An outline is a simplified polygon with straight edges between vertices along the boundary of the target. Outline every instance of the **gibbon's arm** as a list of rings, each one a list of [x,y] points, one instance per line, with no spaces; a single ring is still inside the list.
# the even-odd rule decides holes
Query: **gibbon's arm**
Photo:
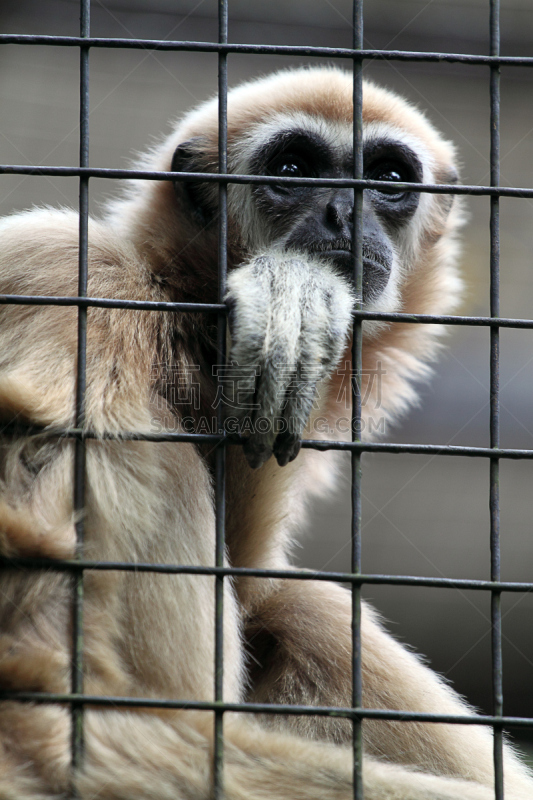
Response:
[[[326,265],[297,252],[293,254],[274,249],[254,258],[229,274],[226,302],[230,308],[229,322],[232,339],[229,363],[255,368],[247,387],[239,396],[239,408],[234,412],[239,421],[249,416],[252,429],[244,445],[244,451],[251,467],[261,467],[273,453],[281,467],[296,458],[300,448],[302,435],[314,404],[317,383],[328,376],[337,365],[346,347],[353,303],[353,293],[348,281]]]
[[[316,394],[316,383],[331,373],[345,349],[354,297],[346,282],[323,264],[317,265],[302,256],[273,253],[257,257],[230,275],[228,297],[232,338],[230,361],[257,367],[255,383],[251,381],[242,403],[241,420],[249,413],[251,424],[269,423],[264,432],[253,429],[244,447],[250,466],[260,466],[273,452],[281,466],[294,458]],[[264,581],[248,580],[240,597],[245,606],[253,605],[244,631],[250,652],[251,685],[249,700],[260,702],[350,707],[351,703],[351,595],[332,583],[282,580],[268,591]],[[489,728],[366,720],[363,725],[366,754],[438,775],[474,781],[491,788],[493,784],[492,736]],[[467,715],[471,710],[438,676],[385,632],[371,608],[362,604],[363,690],[365,707],[460,715]],[[345,720],[264,714],[262,721],[267,727],[292,730],[305,737],[347,744],[351,741],[351,724]],[[508,745],[505,749],[505,797],[526,800],[533,796],[533,782]],[[257,474],[257,488],[245,494],[256,499],[266,465]],[[289,386],[296,375],[299,392],[291,398]],[[294,427],[276,437],[276,423]],[[274,464],[268,476],[280,471]],[[419,779],[411,778],[412,791]]]
[[[345,280],[322,264],[317,265],[303,256],[274,253],[257,257],[230,274],[228,296],[232,342],[230,362],[257,366],[255,383],[251,381],[242,404],[241,420],[249,413],[251,424],[268,423],[265,433],[253,429],[244,448],[250,466],[260,466],[273,452],[281,466],[294,458],[315,397],[317,380],[329,377],[345,349],[354,297]],[[250,597],[255,605],[244,631],[251,655],[251,701],[349,707],[351,703],[351,595],[336,585],[285,580],[265,596],[265,582],[251,579],[241,597],[245,605]],[[488,728],[365,720],[363,728],[367,754],[443,776],[473,781],[491,788],[493,784],[492,734]],[[362,604],[363,689],[365,707],[467,715],[471,710],[442,680],[384,631],[371,607]],[[269,727],[293,730],[305,737],[348,744],[351,740],[351,723],[342,720],[265,714],[261,720]],[[532,797],[533,781],[507,745],[505,749],[505,777],[506,797],[522,800]],[[281,421],[294,427],[276,437],[276,424]],[[290,382],[296,376],[299,393],[291,397]],[[412,792],[418,779],[411,778]],[[246,493],[256,497],[256,491]]]

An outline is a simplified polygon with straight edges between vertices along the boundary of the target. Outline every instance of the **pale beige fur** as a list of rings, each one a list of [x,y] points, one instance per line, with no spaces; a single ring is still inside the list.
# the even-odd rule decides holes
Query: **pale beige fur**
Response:
[[[85,691],[90,694],[204,700],[214,699],[214,581],[213,577],[86,571],[84,637]],[[251,579],[225,583],[224,700],[351,705],[351,595],[334,583]],[[186,444],[91,440],[87,442],[87,509],[85,519],[85,553],[88,558],[213,565],[215,545],[211,452]],[[98,433],[174,428],[180,412],[163,401],[172,372],[161,366],[205,365],[201,399],[209,409],[214,394],[207,352],[214,359],[210,330],[201,316],[91,308],[88,313],[87,427]],[[152,300],[216,300],[216,232],[196,233],[169,182],[138,182],[105,219],[89,222],[89,296]],[[107,710],[85,710],[85,765],[73,778],[81,799],[206,800],[212,796],[213,721],[211,712]],[[351,798],[350,723],[315,717],[271,717],[261,722],[228,713],[225,717],[224,780],[226,800]],[[484,727],[365,721],[364,787],[366,800],[492,800],[492,736]],[[74,417],[77,311],[71,308],[3,305],[0,320],[0,409],[3,421],[56,427],[72,425]],[[30,440],[21,433],[3,437],[1,461],[0,551],[5,555],[61,557],[73,555],[75,541],[72,496],[73,443],[45,435]],[[271,460],[259,470],[250,470],[238,446],[228,447],[227,534],[229,563],[237,566],[286,567],[294,525],[301,520],[306,497],[332,480],[329,456],[305,450],[284,469]],[[0,591],[0,687],[14,690],[69,691],[70,685],[72,581],[63,573],[5,568]],[[65,798],[70,782],[70,713],[66,706],[21,703],[3,702],[0,717],[0,797],[12,800]],[[0,222],[0,293],[70,295],[77,294],[78,220],[75,212],[46,209],[15,215]],[[332,126],[351,124],[351,77],[335,69],[286,72],[236,90],[229,95],[229,163],[238,163],[246,136],[280,112],[310,114]],[[469,709],[434,673],[384,631],[372,610],[362,607],[364,706],[466,715]],[[410,261],[398,277],[403,311],[446,312],[455,305],[458,290],[454,237],[461,213],[442,196],[425,197]],[[365,368],[386,364],[384,407],[389,418],[402,411],[414,397],[409,380],[422,374],[435,349],[436,327],[404,324],[373,329],[364,346]],[[364,96],[365,125],[388,123],[421,145],[435,180],[446,181],[454,154],[421,114],[394,95],[367,84]],[[193,135],[205,137],[211,169],[216,169],[216,106],[211,103],[190,114],[148,162],[167,171],[175,146]],[[529,800],[533,795],[533,781],[506,745],[505,762],[506,800]],[[321,390],[321,414],[332,423],[347,410],[335,406],[339,375]],[[236,213],[249,196],[241,191],[230,194],[230,234],[238,236]],[[243,252],[232,237],[230,268],[238,268]],[[246,660],[243,636],[255,658]]]

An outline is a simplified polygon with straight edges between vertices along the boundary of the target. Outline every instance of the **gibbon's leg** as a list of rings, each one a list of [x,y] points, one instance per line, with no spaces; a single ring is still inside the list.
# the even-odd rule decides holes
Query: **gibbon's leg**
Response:
[[[24,707],[14,703],[3,703],[0,716],[0,796],[6,800],[64,800],[72,778],[82,800],[212,800],[213,726],[211,714],[197,715],[188,721],[186,713],[167,720],[147,713],[87,710],[84,723],[85,741],[84,764],[77,775],[70,776],[70,720],[68,711],[54,707]],[[251,721],[227,715],[224,730],[224,800],[329,800],[352,800],[352,756],[349,748],[311,741],[285,733],[267,731]],[[402,767],[365,758],[363,768],[364,800],[493,800],[493,790],[475,783],[416,773]]]
[[[212,753],[211,719],[196,728],[166,724],[159,719],[136,715],[111,713],[88,714],[87,764],[78,782],[81,798],[107,800],[207,800],[212,797],[211,775]],[[351,778],[351,753],[348,748],[316,743],[278,732],[272,733],[241,719],[227,719],[225,726],[224,753],[224,797],[229,800],[351,800],[353,793]],[[400,767],[366,759],[363,770],[365,800],[493,800],[493,791],[478,784],[416,773]]]
[[[214,579],[210,576],[147,574],[87,570],[84,575],[84,690],[90,694],[213,700],[214,679]],[[214,524],[209,480],[194,449],[141,442],[90,442],[87,447],[87,476],[86,553],[96,559],[212,564]],[[0,577],[0,689],[67,693],[70,689],[72,581],[67,573],[5,567]],[[64,441],[49,448],[46,441],[26,443],[15,438],[2,448],[2,504],[0,508],[0,553],[11,555],[71,557],[74,538],[72,522],[72,445]],[[64,797],[69,783],[70,747],[70,715],[64,707],[0,702],[0,797],[20,800],[27,797]],[[242,665],[239,618],[230,582],[226,580],[224,604],[225,698],[236,702],[241,697]],[[113,715],[87,715],[101,721],[96,727],[105,736],[112,728]],[[176,724],[193,732],[197,715],[189,712],[184,722],[178,717]],[[184,509],[180,492],[190,497],[192,481],[199,496]],[[92,730],[88,725],[86,743],[90,753]],[[17,492],[17,473],[26,480]],[[138,733],[142,746],[145,734],[142,724]],[[136,714],[125,715],[134,728]]]
[[[251,700],[261,702],[351,706],[351,597],[348,591],[334,584],[284,580],[253,615],[246,626],[246,635],[251,651]],[[467,779],[491,786],[493,781],[492,740],[490,729],[470,726],[364,720],[363,727],[366,752],[371,755],[439,774]],[[363,705],[368,708],[383,708],[445,714],[467,714],[470,709],[437,675],[384,631],[372,609],[363,602],[362,613],[362,641]],[[341,742],[350,741],[351,727],[349,722],[321,717],[274,716],[264,715],[261,721],[270,726],[287,727],[309,737]],[[533,780],[507,745],[504,759],[505,797],[523,800],[533,797]]]
[[[196,683],[212,682],[212,652],[197,658],[198,645],[210,641],[212,620],[204,621],[203,607],[212,612],[212,585],[198,595],[192,582],[187,586],[191,609],[177,589],[169,596],[167,576],[156,575],[149,587],[138,586],[141,595],[136,616],[131,606],[124,608],[120,582],[105,575],[95,583],[88,572],[86,590],[86,690],[91,693],[182,697],[189,679]],[[166,713],[163,719],[143,712],[87,710],[85,717],[85,764],[76,781],[82,799],[123,800],[211,800],[212,720],[210,713]],[[287,796],[303,800],[351,800],[351,753],[347,748],[313,742],[284,733],[264,731],[245,718],[228,716],[225,728],[225,797],[229,800],[286,800]],[[10,617],[11,626],[2,637],[3,652],[0,661],[0,684],[7,688],[68,691],[70,661],[68,627],[70,584],[62,575],[58,584],[50,573],[17,572],[4,577],[2,585],[2,621]],[[5,703],[0,712],[0,796],[8,800],[63,799],[70,780],[70,714],[64,707]],[[492,800],[492,794],[478,786],[412,773],[402,768],[365,760],[365,800]],[[31,520],[30,514],[13,512],[3,516],[4,531],[13,549],[19,541],[29,542],[37,527],[22,535]],[[157,615],[166,617],[173,597],[180,602],[169,621],[172,635],[158,641]],[[142,489],[121,469],[121,483],[135,498]],[[118,464],[106,463],[100,454],[102,489]],[[45,484],[34,499],[62,499],[61,492],[53,497]],[[161,486],[166,492],[157,496],[161,504],[175,495],[175,486]],[[53,472],[63,465],[58,462],[48,466],[48,477],[60,482]],[[165,462],[182,448],[164,448]],[[124,659],[124,648],[137,645],[129,658]],[[38,553],[39,536],[32,537],[33,553]],[[136,454],[129,452],[129,461],[137,462]],[[112,445],[111,452],[126,444]],[[122,498],[118,497],[118,510],[122,509]],[[186,634],[194,631],[194,643]],[[127,508],[121,518],[127,523]],[[233,666],[228,653],[227,668]],[[107,527],[106,534],[118,533]],[[107,488],[112,495],[117,486]]]
[[[212,619],[204,622],[204,606],[212,613],[212,586],[188,585],[189,606],[177,583],[170,595],[167,576],[157,575],[149,587],[141,587],[136,620],[134,608],[124,604],[123,586],[115,580],[92,583],[90,572],[86,589],[85,644],[87,692],[181,697],[196,684],[196,696],[202,697],[202,684],[212,681],[212,653],[201,650],[211,637]],[[212,796],[213,721],[210,713],[178,712],[158,716],[143,712],[86,710],[84,767],[75,780],[82,800],[209,800]],[[266,731],[243,717],[228,717],[225,729],[224,758],[225,799],[234,800],[286,800],[287,796],[304,800],[352,800],[350,749],[311,741],[288,734]],[[68,691],[70,653],[68,642],[68,580],[58,588],[49,575],[30,572],[8,577],[2,586],[3,620],[11,610],[14,621],[5,646],[0,683],[11,688]],[[5,702],[0,712],[0,796],[7,800],[64,799],[70,780],[70,715],[67,709]],[[407,769],[366,760],[364,770],[365,800],[492,800],[492,792],[477,785],[412,773]],[[13,547],[30,516],[11,515],[8,534]],[[175,495],[175,486],[159,484],[161,504]],[[135,495],[142,489],[121,470],[121,483]],[[103,485],[115,466],[100,458]],[[158,614],[171,635],[159,639]],[[227,667],[234,670],[239,652],[228,655]],[[124,657],[126,646],[135,647],[129,659]],[[165,448],[166,460],[171,456],[172,448]]]

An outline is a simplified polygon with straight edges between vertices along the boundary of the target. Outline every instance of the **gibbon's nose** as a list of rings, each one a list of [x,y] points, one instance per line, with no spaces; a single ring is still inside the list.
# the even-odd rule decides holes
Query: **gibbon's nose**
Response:
[[[339,233],[344,233],[347,238],[351,238],[351,227],[353,219],[354,194],[352,189],[342,189],[333,194],[327,204],[326,209],[326,220],[329,226]]]

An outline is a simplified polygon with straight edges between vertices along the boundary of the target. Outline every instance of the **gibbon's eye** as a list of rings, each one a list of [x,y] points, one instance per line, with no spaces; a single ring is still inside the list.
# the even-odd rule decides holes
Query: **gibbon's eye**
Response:
[[[390,182],[392,184],[402,182],[412,182],[416,181],[416,177],[411,166],[401,161],[384,160],[373,164],[366,172],[365,178],[373,180]],[[393,185],[390,190],[385,188],[375,189],[381,194],[385,194],[388,198],[396,200],[403,197],[408,193],[397,190]]]
[[[269,163],[268,168],[268,173],[273,176],[284,177],[291,177],[295,178],[312,176],[312,171],[306,161],[301,157],[290,154],[282,154]]]
[[[276,174],[282,177],[302,177],[302,171],[298,164],[291,162],[285,162],[277,166],[276,170]]]

